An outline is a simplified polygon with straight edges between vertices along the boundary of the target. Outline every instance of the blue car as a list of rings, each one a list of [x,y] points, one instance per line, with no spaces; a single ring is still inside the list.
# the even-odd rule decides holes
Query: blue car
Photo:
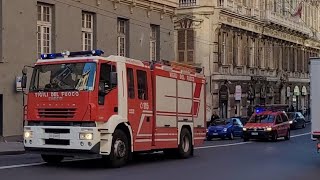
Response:
[[[207,140],[212,140],[213,138],[217,138],[226,139],[224,138],[234,139],[234,137],[242,137],[243,131],[243,124],[242,124],[240,119],[238,118],[228,118],[230,119],[222,120],[218,120],[214,122],[208,127],[207,134]]]

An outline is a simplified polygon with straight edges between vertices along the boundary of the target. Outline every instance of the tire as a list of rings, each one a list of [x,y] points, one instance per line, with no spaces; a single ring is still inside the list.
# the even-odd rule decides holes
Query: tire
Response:
[[[177,150],[178,154],[178,157],[184,159],[191,157],[193,155],[193,151],[192,138],[191,134],[187,128],[183,128],[181,131],[180,136],[180,143]]]
[[[49,155],[41,154],[41,156],[43,160],[44,161],[49,164],[57,164],[61,162],[64,158],[63,156],[57,155]]]
[[[303,123],[302,128],[306,128],[306,122],[304,120]]]
[[[285,136],[285,140],[290,140],[290,130],[288,129],[287,131],[287,135]]]
[[[205,139],[207,139],[207,141],[211,141],[212,139],[213,138],[209,136]]]
[[[127,164],[128,161],[131,153],[130,150],[128,138],[126,134],[121,130],[117,128],[113,134],[111,150],[110,155],[104,158],[108,161],[108,166],[112,168],[118,168],[122,167]]]
[[[243,141],[245,142],[249,141],[249,138],[245,137],[243,137]]]
[[[229,138],[231,140],[235,139],[234,138],[234,136],[233,132],[231,132]]]
[[[276,142],[278,138],[278,135],[276,131],[274,131],[274,132],[271,139],[273,142]]]

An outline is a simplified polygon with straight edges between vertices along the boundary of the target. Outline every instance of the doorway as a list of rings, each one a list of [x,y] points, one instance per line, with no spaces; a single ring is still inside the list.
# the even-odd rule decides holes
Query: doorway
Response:
[[[236,101],[235,112],[235,116],[241,116],[241,110],[240,101]]]
[[[4,95],[0,94],[0,136],[3,136],[3,96]]]

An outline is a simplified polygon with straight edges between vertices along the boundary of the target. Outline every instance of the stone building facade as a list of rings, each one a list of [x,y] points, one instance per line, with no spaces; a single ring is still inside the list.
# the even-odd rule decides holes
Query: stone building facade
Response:
[[[16,88],[16,81],[21,75],[21,71],[24,65],[33,65],[41,53],[46,53],[61,52],[67,50],[72,51],[76,51],[96,49],[101,49],[105,51],[105,56],[112,55],[119,55],[142,60],[161,60],[159,59],[171,60],[175,58],[174,45],[174,27],[173,18],[178,4],[176,0],[80,0],[0,0],[0,9],[2,16],[0,16],[0,25],[1,29],[0,38],[0,136],[13,136],[22,134],[23,117],[22,94],[20,90]]]
[[[205,67],[205,74],[207,78],[207,118],[215,111],[222,117],[241,116],[249,116],[253,106],[261,104],[285,104],[294,106],[297,110],[308,110],[310,97],[309,74],[309,57],[318,56],[320,47],[319,35],[320,25],[319,17],[320,13],[317,1],[260,0],[180,0],[175,26],[177,39],[177,49],[176,53],[178,61],[190,64],[194,64]]]

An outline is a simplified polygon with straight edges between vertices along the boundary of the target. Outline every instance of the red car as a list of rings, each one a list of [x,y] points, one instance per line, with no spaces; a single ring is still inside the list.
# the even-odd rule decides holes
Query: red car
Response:
[[[288,117],[284,111],[274,111],[270,110],[262,111],[264,110],[260,111],[256,111],[251,117],[247,123],[243,128],[243,139],[244,141],[248,141],[250,139],[270,139],[276,142],[278,138],[283,137],[287,140],[291,139],[290,138],[290,123],[288,119]]]

